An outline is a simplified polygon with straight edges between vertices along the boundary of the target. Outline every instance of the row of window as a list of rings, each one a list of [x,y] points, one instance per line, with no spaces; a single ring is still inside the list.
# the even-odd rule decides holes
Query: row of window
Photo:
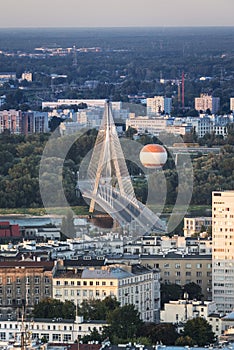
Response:
[[[75,281],[70,281],[70,282],[65,280],[63,284],[63,281],[57,280],[56,279],[56,284],[57,286],[62,285],[68,286],[69,285],[73,286],[75,285]],[[83,285],[84,286],[93,286],[94,284],[94,282],[92,281],[76,281],[76,285],[79,286]],[[107,283],[106,281],[99,282],[101,281],[96,281],[95,284],[97,286],[101,285],[106,287]],[[111,281],[109,283],[110,286],[113,286],[115,282]]]
[[[164,276],[168,276],[173,275],[173,272],[171,275],[171,272],[169,271],[164,271]],[[197,271],[196,274],[197,277],[202,277],[202,273],[201,271]],[[185,276],[191,276],[192,274],[192,272],[190,271],[186,271],[185,274]],[[179,271],[176,271],[175,274],[175,276],[180,276],[183,274]],[[207,277],[211,277],[211,272],[207,272]]]
[[[24,294],[22,293],[26,292],[26,294],[40,294],[41,292],[40,288],[39,287],[35,287],[34,289],[27,288],[22,290],[21,287],[17,287],[15,291],[17,295]],[[14,291],[11,287],[7,287],[5,290],[6,294],[13,294],[14,292]],[[44,292],[45,295],[49,295],[50,293],[50,289],[49,287],[45,287]],[[2,287],[0,287],[0,295],[4,293],[4,288]]]
[[[6,279],[6,283],[9,284],[13,284],[11,283],[16,282],[16,284],[25,284],[25,281],[28,284],[34,282],[36,284],[40,284],[38,283],[42,282],[42,278],[38,276],[34,277],[27,276],[26,279],[24,278],[17,277],[13,279],[12,277],[7,277]],[[50,284],[51,282],[50,278],[46,277],[44,277],[44,283],[46,284]],[[4,277],[2,276],[0,276],[0,284],[2,284],[4,279]]]
[[[164,268],[170,268],[175,267],[175,269],[179,269],[181,268],[181,264],[179,263],[172,264],[166,263],[164,264]],[[185,268],[189,269],[192,268],[192,264],[188,263],[186,265],[185,263]],[[197,270],[198,269],[203,267],[202,263],[197,263],[196,266]],[[211,268],[212,266],[213,265],[209,263],[208,265],[207,263],[207,268]]]

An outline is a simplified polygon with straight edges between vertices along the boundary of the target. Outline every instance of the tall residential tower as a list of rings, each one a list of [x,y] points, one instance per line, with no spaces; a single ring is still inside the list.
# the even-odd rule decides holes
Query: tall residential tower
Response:
[[[222,192],[213,192],[212,197],[212,210],[213,232],[213,249],[212,260],[213,286],[213,299],[216,303],[219,312],[231,312],[234,308],[234,191],[226,191]]]

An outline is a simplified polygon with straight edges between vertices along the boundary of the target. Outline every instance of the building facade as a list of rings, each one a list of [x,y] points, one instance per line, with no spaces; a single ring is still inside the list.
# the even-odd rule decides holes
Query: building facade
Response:
[[[161,282],[165,284],[175,283],[182,286],[188,283],[194,282],[200,286],[205,299],[210,301],[212,297],[212,259],[211,255],[203,254],[198,254],[194,253],[190,254],[182,254],[184,253],[177,254],[173,252],[163,253],[152,256],[146,255],[140,257],[140,263],[147,266],[151,266],[153,268],[158,268],[160,271]]]
[[[201,94],[200,97],[195,98],[195,108],[197,111],[201,111],[205,112],[209,109],[212,114],[216,114],[219,110],[220,106],[220,98],[211,96],[212,95],[205,94]]]
[[[185,218],[184,219],[184,227],[183,229],[185,238],[186,237],[190,237],[199,233],[203,227],[205,231],[207,229],[211,226],[212,226],[212,218],[210,217],[187,217]]]
[[[115,265],[105,266],[101,268],[96,268],[92,267],[83,269],[77,268],[62,268],[62,266],[58,266],[54,275],[53,282],[53,297],[63,301],[70,300],[79,306],[83,300],[94,299],[98,299],[102,300],[109,296],[116,297],[121,306],[128,304],[134,304],[139,312],[142,320],[150,322],[159,322],[160,298],[160,293],[159,272],[137,264],[128,266],[121,265],[119,266]]]
[[[155,96],[152,98],[148,98],[146,99],[147,107],[147,115],[155,115],[164,113],[166,114],[170,114],[171,112],[172,104],[172,100],[173,99],[162,96]]]
[[[19,310],[24,304],[29,314],[34,305],[44,298],[52,296],[52,278],[53,262],[28,261],[0,261],[0,319],[5,317],[10,318],[18,316]]]
[[[212,263],[213,269],[212,273],[213,279],[213,300],[216,302],[218,311],[226,313],[232,311],[234,307],[234,191],[226,191],[224,192],[213,192],[212,197],[212,210],[213,232],[213,244]]]
[[[76,320],[54,319],[35,319],[31,321],[25,321],[23,324],[21,319],[4,320],[0,320],[0,342],[11,342],[15,341],[17,345],[20,344],[21,338],[21,332],[27,330],[28,334],[32,341],[37,341],[43,339],[50,343],[57,344],[65,343],[66,344],[73,344],[77,339],[89,334],[95,329],[100,333],[102,333],[103,327],[107,324],[102,321],[96,321],[84,322],[82,317],[76,317]]]

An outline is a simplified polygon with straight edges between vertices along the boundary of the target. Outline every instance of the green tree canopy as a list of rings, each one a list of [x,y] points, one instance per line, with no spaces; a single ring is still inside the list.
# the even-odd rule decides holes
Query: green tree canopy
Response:
[[[109,336],[110,341],[114,343],[119,342],[124,342],[129,341],[134,338],[135,338],[143,324],[140,318],[139,312],[135,309],[134,305],[125,305],[121,307],[114,310],[108,314],[107,323],[108,321],[109,326],[105,328],[104,333],[108,338]]]
[[[202,317],[198,317],[187,321],[184,327],[184,334],[183,332],[184,337],[188,336],[189,337],[193,340],[196,345],[201,346],[209,345],[215,341],[215,336],[212,330],[212,326],[203,318]]]
[[[46,298],[34,306],[34,309],[32,313],[35,318],[57,318],[74,319],[75,317],[75,305],[71,301],[67,301],[63,302],[55,299],[50,298]]]
[[[189,297],[187,298],[190,299],[194,299],[201,300],[202,296],[202,290],[200,286],[193,282],[187,284],[185,284],[183,288],[184,292],[187,292]]]

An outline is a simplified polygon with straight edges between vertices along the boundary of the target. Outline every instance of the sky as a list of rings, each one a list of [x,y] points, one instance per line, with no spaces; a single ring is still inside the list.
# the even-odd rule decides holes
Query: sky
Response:
[[[106,27],[159,26],[234,26],[234,0],[0,0],[0,27],[6,28],[17,27]]]

